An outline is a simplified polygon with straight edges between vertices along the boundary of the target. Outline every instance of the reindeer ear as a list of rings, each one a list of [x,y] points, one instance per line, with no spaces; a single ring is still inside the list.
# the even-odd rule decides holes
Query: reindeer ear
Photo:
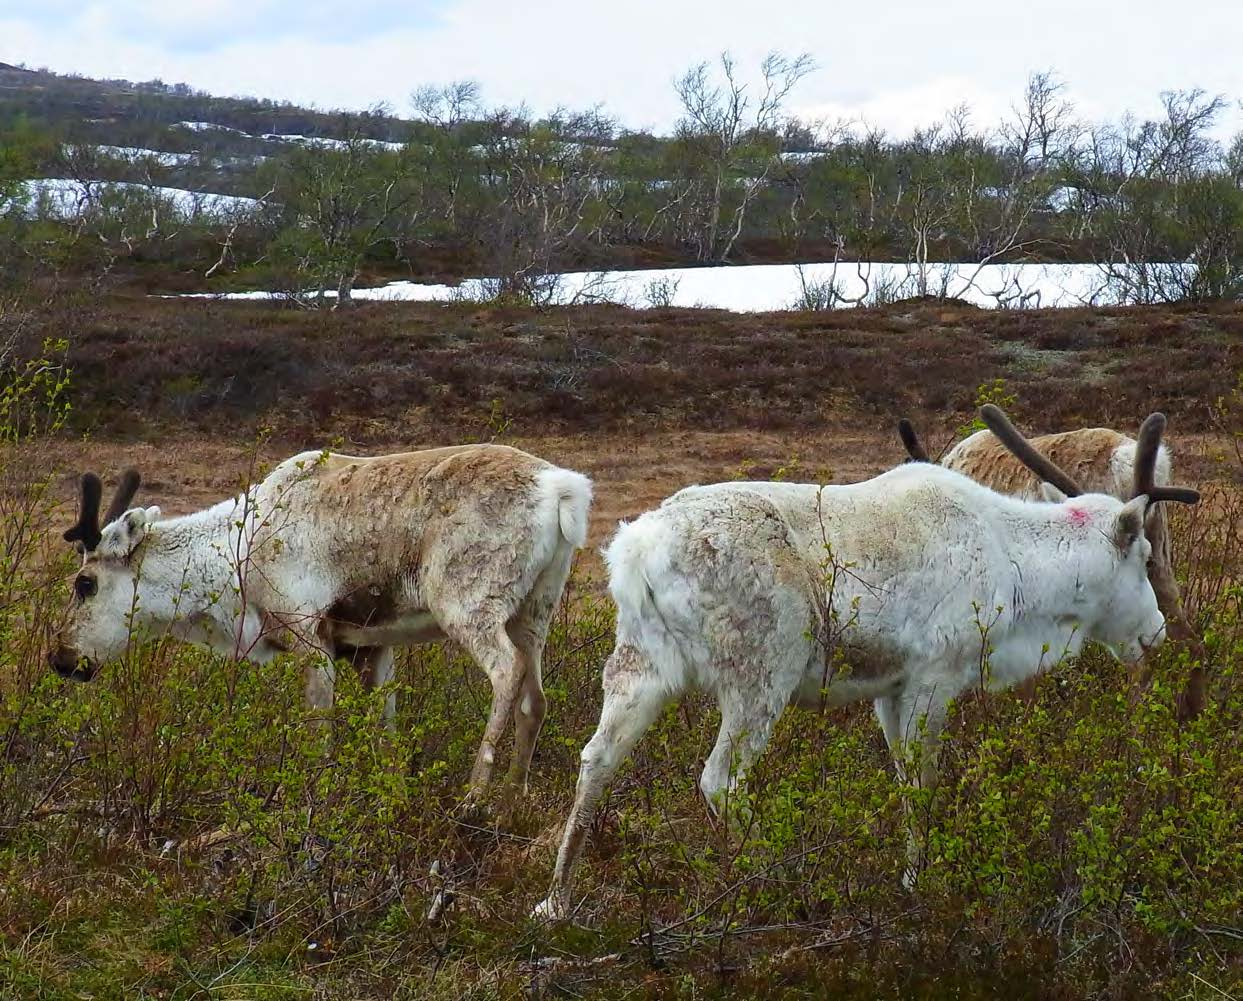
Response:
[[[1114,540],[1120,551],[1127,553],[1133,544],[1144,532],[1145,517],[1149,504],[1148,496],[1141,494],[1125,504],[1117,515],[1114,528]]]
[[[158,505],[147,508],[135,508],[126,513],[105,530],[104,539],[100,546],[101,554],[122,559],[129,558],[146,537],[152,524],[159,519],[161,513]]]
[[[1062,503],[1069,499],[1065,493],[1052,484],[1043,480],[1040,484],[1040,490],[1042,498],[1047,502],[1054,503]]]

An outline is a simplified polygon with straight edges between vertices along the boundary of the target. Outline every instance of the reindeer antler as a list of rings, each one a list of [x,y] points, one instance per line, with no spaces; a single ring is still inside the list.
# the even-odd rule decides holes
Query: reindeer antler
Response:
[[[123,472],[108,510],[101,522],[101,526],[106,526],[119,518],[129,507],[141,483],[141,477],[137,470],[130,468]]]
[[[1150,503],[1169,501],[1190,504],[1199,503],[1200,493],[1192,488],[1159,486],[1155,484],[1155,466],[1161,441],[1167,422],[1164,414],[1155,411],[1145,419],[1139,430],[1133,472],[1132,498],[1144,494],[1148,496]]]
[[[1072,497],[1081,495],[1084,491],[1067,473],[1045,456],[1038,452],[998,407],[992,404],[984,404],[980,410],[981,420],[1013,455],[1038,477],[1054,486],[1067,496]]]
[[[66,541],[79,543],[83,551],[92,551],[98,546],[102,536],[102,527],[112,523],[127,510],[139,487],[142,478],[136,470],[128,469],[122,475],[107,512],[101,522],[100,509],[102,497],[102,482],[96,474],[88,472],[81,477],[81,496],[78,519],[75,525],[66,531],[63,536]]]
[[[917,462],[931,462],[929,455],[919,439],[913,425],[909,419],[903,418],[898,421],[898,432],[903,444],[906,449],[911,460]]]
[[[68,542],[79,542],[83,550],[90,551],[97,547],[101,538],[99,519],[99,513],[102,496],[102,483],[95,473],[84,473],[81,479],[81,496],[77,523],[63,534],[63,538]]]

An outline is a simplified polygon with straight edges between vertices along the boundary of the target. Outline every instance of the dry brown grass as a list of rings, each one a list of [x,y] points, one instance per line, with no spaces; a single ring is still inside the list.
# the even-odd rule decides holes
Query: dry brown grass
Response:
[[[368,453],[498,438],[592,475],[597,484],[592,543],[599,544],[619,519],[644,511],[681,486],[742,476],[854,481],[877,473],[905,458],[891,427],[900,414],[912,414],[931,445],[947,442],[973,406],[978,386],[999,377],[1018,400],[1014,412],[1032,432],[1103,423],[1127,429],[1156,406],[1168,412],[1181,475],[1193,483],[1213,474],[1204,446],[1211,401],[1228,390],[1243,361],[1243,308],[990,312],[941,303],[910,303],[880,310],[740,315],[725,312],[584,307],[543,311],[416,304],[372,304],[348,313],[312,313],[265,304],[111,297],[89,312],[47,309],[29,344],[56,333],[70,339],[75,427],[91,438],[64,442],[62,468],[112,471],[135,464],[146,476],[144,496],[175,514],[218,500],[237,487],[248,470],[259,427],[271,427],[260,456],[274,461],[301,449],[326,445]],[[60,483],[66,503],[74,496],[72,476]]]

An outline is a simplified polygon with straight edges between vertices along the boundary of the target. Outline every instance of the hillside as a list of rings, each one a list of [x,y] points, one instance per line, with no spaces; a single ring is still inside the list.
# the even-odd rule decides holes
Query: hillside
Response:
[[[138,299],[122,295],[66,312],[59,305],[40,315],[26,334],[29,352],[46,338],[69,336],[67,362],[74,372],[74,425],[98,434],[153,435],[172,429],[210,434],[226,423],[236,436],[266,426],[294,442],[338,434],[365,443],[476,435],[492,410],[518,433],[610,433],[630,429],[764,430],[794,435],[816,428],[890,425],[902,413],[937,422],[971,412],[979,386],[1000,380],[1017,399],[1015,413],[1049,429],[1087,424],[1126,426],[1158,407],[1185,433],[1209,429],[1207,403],[1229,393],[1243,364],[1243,308],[1233,305],[1170,308],[991,311],[950,304],[904,303],[880,309],[741,315],[715,310],[566,307],[540,311],[461,304],[371,304],[349,312],[306,312],[265,303]]]
[[[180,84],[167,85],[160,81],[99,80],[0,64],[0,125],[21,116],[60,130],[68,140],[137,147],[147,145],[157,150],[176,147],[177,123],[198,122],[219,126],[210,139],[222,153],[242,155],[255,151],[249,138],[267,133],[331,136],[342,114],[256,98],[216,97]],[[366,114],[367,133],[377,139],[402,141],[411,135],[411,123],[387,116]]]
[[[1106,268],[1115,302],[1137,303],[1237,297],[1243,288],[1243,242],[1235,220],[1243,202],[1233,157],[1210,133],[1223,101],[1197,92],[1164,95],[1161,117],[1103,125],[1076,121],[1046,78],[1036,75],[1006,121],[967,128],[937,127],[905,139],[831,129],[747,104],[745,84],[705,68],[680,82],[687,114],[669,136],[630,130],[598,108],[536,117],[521,108],[488,107],[472,84],[421,88],[410,113],[324,111],[260,99],[215,97],[176,83],[91,80],[12,68],[0,72],[0,230],[11,229],[17,217],[70,225],[86,258],[69,256],[81,270],[125,274],[151,290],[277,288],[315,295],[386,276],[445,281],[487,275],[502,295],[543,302],[543,276],[562,271],[824,261],[908,263],[924,272],[937,263],[1086,262]],[[883,302],[875,288],[858,301]],[[921,280],[916,294],[936,293]]]

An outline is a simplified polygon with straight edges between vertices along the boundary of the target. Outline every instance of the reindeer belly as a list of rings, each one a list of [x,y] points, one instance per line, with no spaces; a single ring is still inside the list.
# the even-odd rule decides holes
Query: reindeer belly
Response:
[[[906,677],[901,660],[896,656],[862,647],[848,645],[841,652],[841,660],[831,665],[819,664],[809,669],[795,693],[793,701],[804,708],[818,708],[824,705],[842,705],[894,695],[901,691]]]

